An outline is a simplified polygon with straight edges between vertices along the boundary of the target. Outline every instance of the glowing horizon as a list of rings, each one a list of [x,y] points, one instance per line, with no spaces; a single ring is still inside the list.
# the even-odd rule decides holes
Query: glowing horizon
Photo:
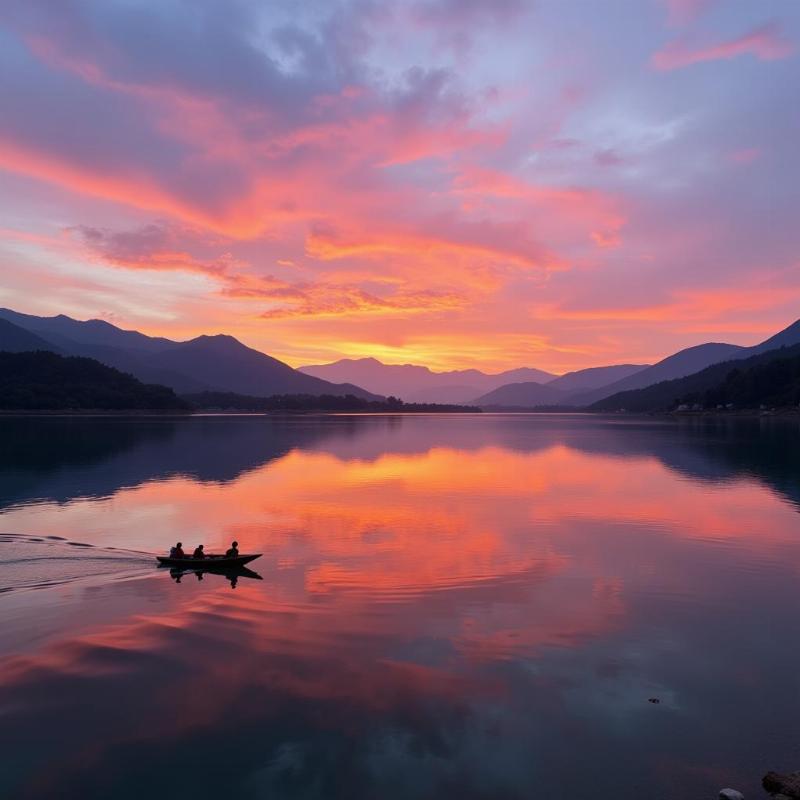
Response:
[[[0,270],[0,304],[26,313],[106,319],[122,327],[179,339],[221,331],[294,366],[370,356],[391,364],[417,363],[438,371],[475,367],[492,373],[525,365],[557,373],[614,363],[652,363],[681,348],[712,340],[751,346],[800,318],[800,250],[796,96],[800,83],[800,8],[791,0],[776,0],[767,7],[739,0],[616,0],[601,9],[589,0],[408,0],[392,4],[269,1],[123,3],[112,0],[77,0],[54,11],[44,1],[12,2],[0,9]]]

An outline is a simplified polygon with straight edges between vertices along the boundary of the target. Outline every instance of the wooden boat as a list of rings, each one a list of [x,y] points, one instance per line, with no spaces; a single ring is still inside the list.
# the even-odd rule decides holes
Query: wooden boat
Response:
[[[163,565],[188,569],[205,569],[210,570],[237,569],[258,558],[263,554],[245,554],[233,557],[208,555],[203,559],[197,559],[189,557],[179,558],[175,558],[167,556],[156,556],[157,561]]]

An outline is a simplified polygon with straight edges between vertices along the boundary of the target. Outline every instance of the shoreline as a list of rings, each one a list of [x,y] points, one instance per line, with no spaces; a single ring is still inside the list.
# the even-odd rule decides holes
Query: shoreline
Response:
[[[194,410],[190,411],[133,409],[127,410],[90,409],[38,410],[0,410],[0,418],[31,417],[49,418],[54,417],[86,418],[95,417],[111,418],[115,417],[126,418],[134,417],[186,419],[196,417],[231,416],[264,417],[324,415],[457,415],[461,416],[486,414],[525,415],[579,415],[597,417],[637,417],[685,419],[711,418],[718,419],[800,419],[800,408],[791,407],[767,410],[752,409],[730,410],[662,411],[593,411],[578,408],[553,410],[514,408],[471,409],[462,411],[450,409],[439,411],[428,409],[417,411],[406,409],[376,411],[359,409],[348,410],[342,409],[274,410],[270,411],[225,409]]]
[[[149,410],[99,410],[0,410],[0,418],[29,417],[76,417],[80,418],[91,417],[152,417],[161,418],[165,417],[185,419],[195,417],[232,416],[263,417],[287,416],[332,415],[411,415],[417,416],[428,414],[437,416],[455,414],[460,416],[473,414],[478,415],[484,413],[477,409],[466,411],[455,411],[451,409],[440,411],[426,410],[422,411],[404,410],[391,411],[345,410],[337,409],[260,411],[230,410],[165,411]]]

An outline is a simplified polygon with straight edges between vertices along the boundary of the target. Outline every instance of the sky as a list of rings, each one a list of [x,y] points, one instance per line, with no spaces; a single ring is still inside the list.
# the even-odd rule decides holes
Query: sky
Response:
[[[0,305],[28,313],[105,319],[120,326],[180,339],[224,331],[295,366],[364,356],[443,369],[475,367],[493,371],[527,365],[556,372],[611,363],[647,363],[704,340],[753,345],[800,316],[800,0],[402,0],[134,0],[3,0],[0,11]]]

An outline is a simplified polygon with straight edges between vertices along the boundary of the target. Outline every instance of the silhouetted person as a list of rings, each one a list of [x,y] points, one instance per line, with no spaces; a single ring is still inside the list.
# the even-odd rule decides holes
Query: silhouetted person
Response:
[[[239,556],[238,543],[237,541],[233,541],[231,547],[226,551],[225,556],[234,558]]]
[[[193,553],[193,559],[205,559],[206,557],[204,550],[204,546],[201,544],[196,547]]]
[[[185,554],[182,548],[182,543],[178,542],[175,546],[170,549],[170,554],[169,554],[171,558],[186,558]]]

